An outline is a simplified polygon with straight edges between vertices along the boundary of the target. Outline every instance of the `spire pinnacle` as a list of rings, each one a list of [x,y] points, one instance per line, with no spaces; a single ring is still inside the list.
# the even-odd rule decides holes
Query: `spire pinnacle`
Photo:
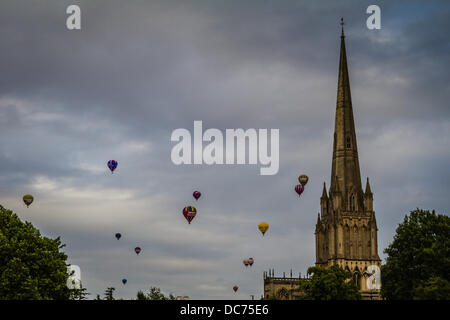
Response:
[[[341,22],[340,21],[341,28],[341,37],[344,37],[344,19],[342,16],[340,20]]]
[[[328,199],[326,188],[326,184],[324,181],[323,188],[322,198],[326,199],[327,197]]]
[[[372,194],[369,181],[369,178],[367,177],[366,187],[365,192],[365,194],[370,195],[368,194]]]

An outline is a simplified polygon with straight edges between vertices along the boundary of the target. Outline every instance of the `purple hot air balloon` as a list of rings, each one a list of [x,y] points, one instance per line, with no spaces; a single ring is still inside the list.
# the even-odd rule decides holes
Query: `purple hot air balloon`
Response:
[[[111,171],[112,174],[117,167],[118,163],[116,160],[109,160],[107,164],[108,167]]]
[[[138,254],[141,252],[141,248],[139,247],[137,247],[134,249],[137,255]]]
[[[295,186],[295,190],[298,194],[300,196],[304,190],[304,186],[300,184]]]
[[[201,192],[197,191],[195,191],[193,192],[193,196],[197,201],[201,196]]]

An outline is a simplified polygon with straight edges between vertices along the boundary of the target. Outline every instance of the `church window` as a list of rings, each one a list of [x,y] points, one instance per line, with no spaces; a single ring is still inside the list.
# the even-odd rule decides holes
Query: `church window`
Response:
[[[351,147],[351,141],[350,137],[347,137],[346,140],[346,147],[349,148]]]
[[[350,199],[350,211],[356,210],[355,209],[355,199],[354,194],[351,194]]]

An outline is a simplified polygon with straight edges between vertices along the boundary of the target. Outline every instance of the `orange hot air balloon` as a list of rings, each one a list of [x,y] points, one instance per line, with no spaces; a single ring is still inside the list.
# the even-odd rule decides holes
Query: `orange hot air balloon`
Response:
[[[298,180],[303,187],[306,185],[309,179],[307,175],[303,174],[301,174],[298,178]]]
[[[262,223],[258,224],[258,228],[262,233],[264,237],[265,232],[269,229],[269,224],[265,222],[260,222]]]
[[[237,286],[233,286],[234,293],[235,291],[236,293],[239,287]]]
[[[250,259],[245,259],[244,258],[243,263],[245,265],[246,269],[250,263],[249,260]]]

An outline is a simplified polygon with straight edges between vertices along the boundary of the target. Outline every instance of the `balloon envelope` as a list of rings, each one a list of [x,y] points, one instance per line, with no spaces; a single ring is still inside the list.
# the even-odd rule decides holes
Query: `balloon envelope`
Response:
[[[109,160],[107,164],[108,167],[111,171],[112,174],[117,167],[118,163],[116,160]]]
[[[201,192],[197,191],[195,191],[193,192],[193,196],[197,201],[201,196]]]
[[[118,241],[121,237],[121,234],[120,233],[116,233],[115,236],[117,239]]]
[[[305,186],[307,183],[309,179],[307,175],[303,174],[301,174],[298,178],[298,180],[302,186]]]
[[[295,186],[295,190],[299,196],[301,195],[304,190],[304,186],[300,184]]]
[[[239,287],[237,286],[233,286],[234,293],[235,292],[237,291]]]
[[[269,228],[269,224],[265,222],[260,222],[262,223],[258,224],[258,229],[262,232],[263,236],[265,233]]]
[[[188,222],[190,224],[192,220],[193,220],[197,213],[197,211],[195,207],[191,206],[186,206],[183,210],[182,212],[184,216]]]
[[[127,283],[127,279],[122,279],[122,283],[125,284]]]
[[[248,261],[249,265],[252,266],[254,262],[254,259],[253,258],[249,258]]]
[[[137,247],[134,249],[137,255],[138,254],[141,252],[141,248],[139,247]]]
[[[23,201],[26,205],[27,207],[33,202],[34,198],[32,195],[26,194],[28,195],[24,195],[23,197]]]
[[[245,259],[244,258],[243,263],[245,266],[246,267],[248,267],[249,263],[249,260],[247,259]]]

